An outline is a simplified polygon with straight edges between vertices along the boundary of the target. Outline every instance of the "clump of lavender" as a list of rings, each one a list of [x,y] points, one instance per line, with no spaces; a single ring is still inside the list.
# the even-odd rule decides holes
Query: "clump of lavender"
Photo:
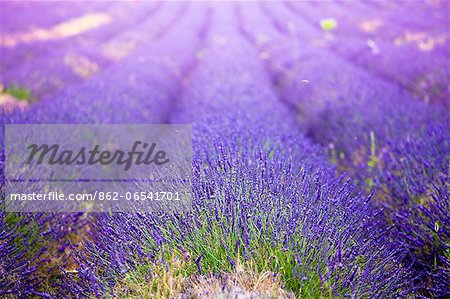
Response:
[[[64,267],[69,261],[68,251],[71,235],[86,222],[79,217],[83,214],[60,214],[56,215],[48,213],[11,213],[4,211],[1,199],[0,204],[0,295],[15,297],[31,297],[35,296],[50,297],[53,291],[49,291],[49,287],[57,289],[57,284],[54,284],[54,280],[58,275],[59,267]]]
[[[379,229],[380,211],[372,209],[369,198],[356,194],[350,184],[343,184],[326,167],[327,163],[311,166],[307,158],[294,162],[290,160],[284,147],[275,145],[261,146],[262,132],[256,127],[251,130],[253,137],[230,135],[226,138],[208,135],[209,143],[196,143],[193,184],[194,199],[192,211],[185,214],[160,213],[156,215],[146,214],[103,214],[99,215],[90,240],[78,255],[80,284],[73,284],[72,290],[79,294],[104,296],[113,292],[115,284],[125,275],[147,265],[150,280],[153,263],[164,264],[178,253],[189,261],[185,275],[196,275],[208,273],[220,273],[233,269],[238,261],[242,263],[254,261],[259,269],[271,270],[281,276],[286,288],[304,296],[333,296],[353,295],[359,297],[396,296],[409,289],[406,283],[401,282],[408,274],[395,257],[398,253],[387,238],[385,232]],[[299,153],[313,151],[308,143],[298,138],[292,142]],[[197,142],[207,136],[198,135]]]
[[[428,107],[422,103],[410,102],[406,99],[397,99],[395,103],[388,101],[370,104],[366,102],[351,104],[337,104],[323,111],[322,123],[313,125],[310,136],[323,143],[331,145],[329,149],[335,161],[357,181],[368,189],[375,187],[378,204],[387,207],[387,221],[395,224],[394,234],[398,246],[404,246],[409,253],[404,262],[412,266],[412,270],[417,279],[418,294],[429,297],[446,295],[450,292],[448,283],[449,243],[448,227],[450,222],[448,193],[449,137],[446,117],[439,107]],[[364,119],[358,116],[365,115]]]
[[[438,124],[430,123],[421,135],[407,138],[401,141],[391,139],[386,142],[387,153],[383,155],[380,161],[380,166],[376,168],[373,174],[384,202],[388,207],[389,217],[396,225],[395,232],[399,235],[396,239],[400,246],[405,246],[409,252],[406,257],[406,263],[411,264],[419,280],[418,286],[421,294],[431,297],[444,296],[450,294],[450,274],[448,270],[450,263],[450,208],[448,168],[450,157],[449,135],[445,124]]]
[[[393,231],[397,245],[405,247],[409,253],[403,263],[411,265],[416,280],[417,292],[422,296],[431,297],[447,295],[450,291],[448,282],[449,244],[448,226],[450,222],[448,193],[449,137],[446,117],[439,107],[428,107],[421,103],[409,102],[405,99],[397,99],[396,103],[386,101],[370,105],[366,102],[351,104],[336,104],[335,109],[331,108],[324,110],[322,122],[313,125],[310,136],[323,143],[328,144],[333,159],[361,185],[368,189],[375,188],[377,196],[377,203],[387,208],[387,220],[395,226]],[[364,119],[358,116],[365,115]]]
[[[0,295],[5,296],[20,295],[24,296],[29,295],[36,295],[38,283],[32,275],[36,270],[39,265],[33,265],[33,260],[28,259],[26,245],[31,245],[33,240],[29,234],[22,233],[19,225],[25,224],[23,220],[13,225],[7,222],[12,222],[13,218],[3,211],[0,211]]]

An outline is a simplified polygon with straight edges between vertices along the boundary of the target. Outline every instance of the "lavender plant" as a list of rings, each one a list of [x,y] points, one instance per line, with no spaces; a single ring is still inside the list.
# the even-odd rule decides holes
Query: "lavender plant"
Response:
[[[32,275],[36,270],[39,265],[32,265],[33,261],[33,257],[30,259],[26,254],[26,244],[33,243],[28,234],[28,236],[21,232],[19,227],[12,227],[12,225],[8,223],[8,214],[1,210],[0,215],[0,256],[1,260],[0,265],[0,295],[7,296],[14,294],[24,295],[31,295],[36,294],[38,283]],[[15,224],[24,225],[20,221]]]
[[[422,136],[408,137],[404,140],[388,140],[387,145],[390,151],[383,156],[380,162],[381,166],[376,168],[374,176],[382,194],[384,201],[389,208],[389,218],[397,224],[398,238],[396,242],[408,248],[407,263],[413,265],[414,272],[418,274],[420,293],[432,297],[440,297],[448,295],[450,291],[450,274],[448,270],[450,263],[449,249],[450,243],[449,225],[450,221],[450,200],[448,191],[449,185],[448,170],[450,149],[448,132],[445,124],[435,124],[431,123],[424,132]]]
[[[6,298],[25,298],[30,297],[53,298],[49,290],[59,285],[56,280],[59,275],[59,267],[66,267],[71,261],[69,257],[69,247],[71,241],[75,240],[73,232],[81,229],[85,221],[81,218],[82,214],[70,214],[57,216],[43,213],[34,214],[28,213],[9,213],[3,210],[3,199],[0,203],[0,258],[0,294]]]
[[[227,140],[237,140],[235,144],[224,141],[221,137],[202,148],[196,148],[196,152],[205,154],[195,158],[193,184],[194,199],[192,212],[185,214],[133,215],[100,215],[92,239],[85,247],[86,251],[79,258],[79,271],[83,286],[90,282],[80,294],[95,294],[103,296],[114,291],[114,285],[129,272],[147,273],[150,280],[153,264],[166,263],[175,257],[187,259],[184,275],[202,275],[213,272],[219,275],[232,270],[235,264],[254,262],[260,271],[270,270],[280,275],[287,289],[292,290],[299,296],[330,297],[352,294],[356,296],[373,297],[406,293],[409,287],[399,279],[408,272],[400,267],[395,250],[379,226],[379,211],[372,209],[367,198],[356,194],[349,184],[342,184],[328,171],[319,169],[314,172],[303,170],[300,165],[290,162],[283,148],[261,148],[260,132],[256,131],[255,138],[242,140],[239,136],[229,135]],[[299,138],[296,143],[299,150],[305,147]],[[305,158],[305,169],[310,162]]]

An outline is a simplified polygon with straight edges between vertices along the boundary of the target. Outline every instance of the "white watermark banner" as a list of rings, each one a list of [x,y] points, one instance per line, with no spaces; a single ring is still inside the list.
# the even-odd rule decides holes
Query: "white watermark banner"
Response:
[[[42,124],[38,125],[22,124],[6,124],[4,134],[4,161],[2,171],[4,178],[5,210],[16,212],[67,212],[86,211],[99,212],[106,211],[127,212],[131,211],[148,212],[170,209],[181,211],[190,207],[192,199],[191,190],[192,142],[191,125],[108,125]]]

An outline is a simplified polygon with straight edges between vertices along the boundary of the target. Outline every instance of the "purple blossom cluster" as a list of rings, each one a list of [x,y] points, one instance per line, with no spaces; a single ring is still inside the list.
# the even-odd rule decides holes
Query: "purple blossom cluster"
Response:
[[[448,270],[450,265],[450,234],[447,228],[450,221],[450,201],[448,189],[448,170],[450,150],[448,128],[444,123],[436,124],[430,123],[421,135],[412,137],[408,136],[401,140],[388,140],[386,145],[387,151],[382,155],[379,167],[371,175],[376,179],[376,185],[382,194],[383,203],[388,207],[389,219],[397,223],[396,232],[398,233],[397,242],[409,251],[406,257],[407,263],[413,265],[413,271],[418,274],[419,285],[423,293],[433,297],[448,295],[449,288],[450,274]]]
[[[149,215],[99,215],[97,222],[98,227],[87,246],[87,252],[80,254],[79,260],[82,285],[70,284],[77,294],[96,294],[101,297],[110,292],[118,278],[145,262],[164,263],[156,257],[169,244],[175,244],[187,251],[194,253],[199,273],[208,266],[201,261],[203,253],[188,245],[198,230],[212,231],[220,229],[223,249],[227,254],[232,266],[234,256],[238,250],[248,260],[258,253],[255,243],[267,240],[273,246],[279,246],[286,251],[292,251],[296,257],[290,274],[302,286],[317,277],[322,285],[330,285],[334,296],[351,295],[365,297],[385,297],[391,295],[404,295],[408,292],[407,281],[402,280],[409,275],[408,270],[401,267],[397,257],[399,253],[386,237],[386,232],[380,229],[379,211],[370,207],[369,198],[353,194],[354,190],[349,184],[345,184],[327,174],[327,170],[308,171],[300,170],[294,173],[293,168],[301,166],[286,161],[283,151],[269,151],[256,147],[251,154],[237,155],[237,149],[233,145],[221,144],[215,146],[215,150],[208,149],[209,155],[215,155],[207,160],[202,159],[194,164],[194,200],[192,213],[184,215],[171,214]],[[231,245],[227,240],[231,234],[236,235],[237,242]]]
[[[0,244],[0,256],[1,260],[0,265],[0,295],[5,296],[15,294],[26,295],[35,294],[38,283],[32,276],[31,274],[35,272],[38,266],[39,265],[30,265],[34,262],[35,256],[26,256],[26,246],[21,247],[21,244],[31,244],[30,236],[20,232],[20,227],[14,227],[6,222],[8,215],[2,211],[0,214],[0,240],[3,240]],[[18,221],[17,225],[25,225],[24,221]]]
[[[50,292],[46,291],[43,285],[59,284],[56,282],[49,282],[49,277],[58,276],[58,267],[66,267],[70,260],[66,250],[71,247],[70,235],[76,230],[80,230],[86,222],[82,217],[82,213],[78,214],[54,215],[46,213],[9,213],[3,210],[0,213],[0,295],[6,298],[30,298],[34,297],[51,298]]]

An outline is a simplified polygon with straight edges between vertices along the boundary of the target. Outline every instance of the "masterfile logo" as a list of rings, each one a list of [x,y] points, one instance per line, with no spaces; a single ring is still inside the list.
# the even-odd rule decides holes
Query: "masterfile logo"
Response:
[[[39,165],[45,163],[52,165],[56,164],[69,166],[72,165],[93,165],[97,164],[106,165],[116,163],[123,166],[125,171],[129,170],[132,164],[141,165],[149,165],[153,163],[159,166],[167,163],[171,160],[166,157],[166,150],[156,150],[158,144],[154,143],[150,144],[140,141],[135,141],[131,150],[127,152],[117,149],[113,152],[108,150],[101,150],[101,146],[97,144],[90,150],[83,147],[78,150],[63,149],[57,144],[50,145],[46,144],[39,145],[35,144],[28,146],[30,153],[26,163],[31,165],[36,157],[36,164]]]

